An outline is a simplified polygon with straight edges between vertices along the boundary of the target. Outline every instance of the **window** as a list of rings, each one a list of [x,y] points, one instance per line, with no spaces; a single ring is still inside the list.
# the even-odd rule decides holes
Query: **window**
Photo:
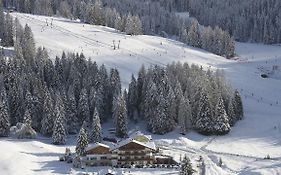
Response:
[[[95,157],[91,157],[90,160],[97,160],[97,158]]]
[[[108,158],[106,156],[102,156],[101,159],[102,160],[104,160]]]

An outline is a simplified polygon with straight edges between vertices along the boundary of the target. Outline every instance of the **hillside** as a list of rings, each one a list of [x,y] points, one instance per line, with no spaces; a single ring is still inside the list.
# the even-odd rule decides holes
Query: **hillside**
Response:
[[[61,55],[62,51],[83,52],[85,56],[109,67],[115,67],[120,70],[122,81],[124,85],[128,84],[132,73],[136,73],[142,64],[149,65],[159,64],[163,66],[173,61],[178,61],[199,64],[205,67],[224,69],[227,77],[234,86],[242,94],[245,112],[245,118],[237,124],[227,136],[204,136],[191,132],[185,136],[179,135],[177,131],[161,136],[153,135],[153,137],[160,146],[166,149],[167,153],[173,155],[177,159],[186,152],[194,160],[202,155],[206,163],[206,174],[240,174],[244,175],[253,174],[276,174],[281,173],[281,123],[280,118],[281,108],[280,77],[261,79],[261,66],[270,69],[274,65],[281,66],[281,46],[268,46],[259,44],[237,43],[236,51],[238,55],[238,61],[229,60],[202,50],[193,48],[176,41],[153,36],[130,36],[118,33],[113,29],[105,27],[88,25],[77,22],[59,18],[13,13],[12,15],[18,18],[23,25],[27,23],[32,28],[37,46],[45,46],[53,59],[57,55]],[[20,141],[1,138],[0,149],[12,151],[0,157],[0,168],[1,174],[17,174],[27,167],[29,168],[23,174],[64,174],[70,172],[70,166],[56,162],[59,151],[63,152],[64,148],[47,144],[49,140],[44,138],[34,141]],[[117,45],[120,39],[120,49],[113,50],[113,39]],[[224,164],[221,168],[216,165],[220,157]],[[178,173],[166,171],[162,174],[176,174]],[[272,160],[262,159],[269,154]],[[74,139],[70,139],[68,145],[73,145]],[[12,163],[16,157],[17,165]],[[19,168],[18,172],[14,171],[15,167]],[[50,24],[53,18],[52,26]]]

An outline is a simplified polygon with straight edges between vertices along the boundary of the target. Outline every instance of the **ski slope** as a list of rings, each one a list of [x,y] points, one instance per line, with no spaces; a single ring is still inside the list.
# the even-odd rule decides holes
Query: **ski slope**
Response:
[[[238,43],[236,50],[238,60],[228,60],[205,51],[193,48],[176,41],[155,36],[130,36],[119,33],[108,27],[88,25],[66,19],[15,13],[11,14],[18,18],[23,25],[28,24],[32,28],[37,46],[45,46],[53,59],[57,55],[61,55],[62,51],[77,52],[83,52],[85,56],[90,58],[100,64],[104,64],[108,67],[119,68],[123,84],[127,86],[132,74],[137,73],[142,64],[147,66],[157,64],[163,66],[174,61],[178,61],[199,64],[205,67],[223,69],[228,79],[241,93],[244,104],[245,118],[237,123],[228,135],[222,136],[203,136],[192,131],[185,136],[180,135],[176,130],[163,136],[153,135],[153,138],[166,154],[170,154],[179,160],[180,156],[186,154],[191,157],[195,167],[200,154],[206,163],[206,175],[220,175],[237,174],[241,175],[262,174],[274,175],[281,174],[281,78],[278,74],[271,78],[265,79],[261,78],[261,66],[269,69],[274,65],[281,67],[281,47],[258,44]],[[1,137],[0,142],[1,157],[0,155],[0,174],[12,175],[21,172],[25,174],[60,174],[77,173],[81,170],[71,170],[70,166],[57,161],[58,153],[64,153],[64,147],[50,145],[50,140],[46,139],[20,141]],[[131,174],[177,174],[177,172],[169,170],[146,170],[142,173],[132,170]],[[113,39],[117,46],[120,39],[120,49],[113,50]],[[68,145],[74,148],[75,139],[69,139]],[[219,158],[224,162],[222,167],[217,166]],[[268,154],[272,160],[264,159]],[[15,165],[13,159],[18,160]],[[139,128],[145,128],[140,124]]]
[[[159,37],[142,35],[144,36],[133,36],[125,35],[116,31],[114,29],[102,26],[96,26],[84,24],[66,19],[41,16],[37,16],[25,14],[13,13],[12,15],[20,20],[23,25],[28,24],[32,28],[37,46],[43,46],[48,49],[50,57],[61,56],[63,51],[69,52],[82,53],[88,58],[90,58],[100,64],[104,64],[108,67],[119,68],[124,85],[129,83],[132,73],[137,73],[142,64],[148,66],[157,64],[163,66],[174,61],[178,61],[195,63],[207,65],[211,65],[217,62],[222,62],[221,57],[205,52],[201,50],[187,47],[179,42]],[[120,49],[114,50],[113,40],[117,48],[120,40]],[[52,25],[50,24],[53,19]]]

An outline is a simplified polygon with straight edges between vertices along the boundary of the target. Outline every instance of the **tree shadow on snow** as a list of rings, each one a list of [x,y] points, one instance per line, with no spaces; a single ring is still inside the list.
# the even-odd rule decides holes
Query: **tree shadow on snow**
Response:
[[[50,161],[36,162],[39,163],[41,165],[42,165],[40,169],[33,169],[34,172],[40,172],[49,171],[47,172],[51,171],[52,174],[69,174],[72,166],[72,164],[68,164],[65,162],[61,162],[57,160],[58,161]]]
[[[70,170],[72,166],[72,164],[68,164],[65,162],[60,162],[59,160],[59,156],[62,154],[56,153],[52,153],[48,152],[42,153],[36,153],[24,152],[20,152],[20,153],[32,155],[38,157],[39,157],[39,161],[41,157],[57,157],[57,159],[56,160],[42,161],[34,162],[40,166],[40,168],[38,169],[32,169],[32,171],[37,172],[50,172],[50,171],[54,174],[69,174]]]

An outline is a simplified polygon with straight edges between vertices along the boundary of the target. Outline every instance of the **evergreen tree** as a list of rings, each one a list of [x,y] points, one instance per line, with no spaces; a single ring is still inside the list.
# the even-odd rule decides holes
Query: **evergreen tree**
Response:
[[[101,126],[99,115],[97,110],[95,109],[94,115],[93,117],[92,128],[91,141],[94,143],[100,143],[102,141],[101,130],[102,129]]]
[[[232,97],[229,101],[227,109],[227,113],[229,121],[230,126],[233,126],[237,120],[235,113],[235,106],[236,106],[235,102],[233,98]]]
[[[78,118],[80,122],[85,121],[87,123],[87,127],[89,127],[90,121],[90,114],[88,102],[88,98],[86,89],[85,88],[81,90],[80,98],[78,104]]]
[[[180,127],[182,132],[184,133],[185,132],[189,129],[191,128],[191,124],[192,114],[191,107],[189,103],[189,100],[185,97],[183,95],[180,101],[178,115],[178,123]]]
[[[51,97],[51,95],[49,91],[46,91],[45,93],[45,97],[43,107],[43,118],[41,122],[41,133],[46,136],[51,136],[51,134],[53,133],[53,129],[55,118],[55,114],[56,116],[54,109],[53,101]]]
[[[142,33],[142,24],[140,18],[137,16],[132,16],[130,12],[127,16],[126,21],[125,30],[126,34],[131,35],[141,35]]]
[[[243,108],[242,100],[240,94],[237,89],[236,89],[234,93],[234,95],[235,105],[236,103],[235,107],[234,111],[235,109],[235,114],[238,120],[241,120],[242,119],[244,115]]]
[[[175,102],[176,108],[175,106],[176,110],[176,121],[178,118],[179,109],[180,105],[180,102],[183,96],[183,94],[181,86],[178,80],[176,81],[176,85],[174,89],[175,98]]]
[[[97,90],[97,93],[95,97],[96,99],[95,98],[96,106],[97,110],[100,115],[101,120],[104,121],[107,119],[106,106],[107,94],[105,90],[105,87],[102,85],[100,85]]]
[[[133,35],[134,31],[133,30],[133,18],[130,12],[127,16],[126,21],[125,29],[125,33],[129,35]]]
[[[65,117],[64,107],[62,99],[58,96],[57,99],[55,112],[56,114],[56,119],[54,123],[54,125],[52,137],[52,143],[57,145],[61,145],[66,143],[66,135],[64,119]]]
[[[25,111],[26,113],[28,109],[28,115],[30,115],[32,121],[33,121],[31,126],[35,128],[39,127],[37,123],[37,115],[36,117],[37,113],[36,114],[37,110],[37,106],[36,106],[38,102],[36,98],[37,97],[34,97],[28,90],[25,95],[25,103],[26,109]],[[24,117],[23,120],[25,121]]]
[[[12,46],[14,45],[13,34],[14,34],[13,31],[13,19],[12,17],[8,12],[5,17],[5,24],[3,29],[0,30],[4,30],[3,45],[6,46]]]
[[[117,137],[121,137],[122,138],[127,137],[127,114],[126,103],[124,97],[125,96],[120,96],[118,102],[117,109],[117,113],[116,118],[117,116],[116,123],[116,135]]]
[[[5,137],[9,135],[10,125],[8,110],[7,104],[4,102],[6,101],[0,100],[0,137]]]
[[[67,129],[69,134],[74,134],[78,133],[78,128],[79,122],[77,116],[77,111],[75,98],[73,88],[74,87],[70,86],[67,95],[66,116],[67,122]]]
[[[192,165],[190,159],[185,156],[182,162],[180,172],[179,174],[182,175],[192,175],[195,171],[192,167]]]
[[[90,116],[93,116],[95,111],[96,105],[96,87],[92,86],[90,89],[89,96],[89,101],[88,99],[89,106]]]
[[[149,116],[148,127],[149,131],[150,131],[155,134],[162,134],[162,135],[173,130],[174,126],[174,122],[173,124],[174,119],[173,118],[169,118],[168,111],[168,105],[167,100],[164,96],[163,92],[160,92],[160,94],[158,94],[157,103],[156,107],[150,110],[154,110],[153,115]]]
[[[25,113],[24,114],[24,118],[23,116],[24,122],[23,123],[29,126],[33,125],[32,124],[32,119],[30,114],[29,109],[26,109]]]
[[[195,123],[195,129],[199,131],[200,133],[207,134],[211,134],[212,132],[212,117],[210,103],[206,93],[202,91],[199,103],[199,107],[197,117]]]
[[[143,93],[143,89],[145,81],[146,71],[144,65],[142,65],[138,73],[137,84],[137,97],[138,95],[137,101],[137,105],[138,113],[140,117],[144,118],[144,107],[145,93]]]
[[[24,29],[24,39],[22,47],[23,47],[23,56],[26,61],[28,65],[32,65],[34,64],[35,52],[36,52],[34,38],[33,39],[33,34],[30,27],[26,24],[26,25]]]
[[[108,103],[109,110],[111,115],[113,114],[113,119],[116,119],[116,112],[115,112],[117,107],[118,99],[118,98],[121,94],[121,82],[118,70],[116,69],[111,69],[110,74],[110,91],[108,92],[109,98],[107,103]]]
[[[167,110],[169,118],[175,121],[177,121],[178,117],[178,107],[176,101],[176,97],[174,92],[171,86],[169,88],[167,97],[166,97],[168,105],[168,112]]]
[[[214,116],[215,121],[213,123],[213,129],[216,134],[224,134],[229,132],[230,131],[230,127],[228,117],[226,113],[224,103],[222,97],[219,97],[218,102],[216,106],[215,118]]]
[[[201,47],[200,36],[199,28],[199,24],[197,20],[194,20],[192,23],[192,24],[188,32],[188,44],[189,44],[194,47]]]
[[[82,156],[85,154],[85,150],[88,145],[88,139],[87,134],[84,128],[82,127],[80,130],[79,134],[77,139],[76,150],[77,155]]]
[[[14,125],[19,122],[22,121],[22,112],[23,114],[22,108],[24,107],[22,101],[23,99],[22,94],[22,90],[21,86],[18,86],[18,79],[14,78],[15,77],[10,77],[10,79],[14,81],[15,84],[11,86],[7,92],[8,96],[7,95],[8,99],[9,112],[11,119],[11,125]],[[13,75],[11,76],[15,76],[17,75]]]
[[[128,101],[127,105],[128,107],[128,114],[129,118],[133,119],[136,123],[138,117],[136,113],[137,111],[138,106],[137,105],[138,101],[138,97],[137,82],[133,74],[132,76],[131,83],[129,84]]]
[[[180,37],[180,41],[184,42],[182,43],[187,43],[188,41],[188,33],[186,29],[187,28],[182,28],[181,30]]]

